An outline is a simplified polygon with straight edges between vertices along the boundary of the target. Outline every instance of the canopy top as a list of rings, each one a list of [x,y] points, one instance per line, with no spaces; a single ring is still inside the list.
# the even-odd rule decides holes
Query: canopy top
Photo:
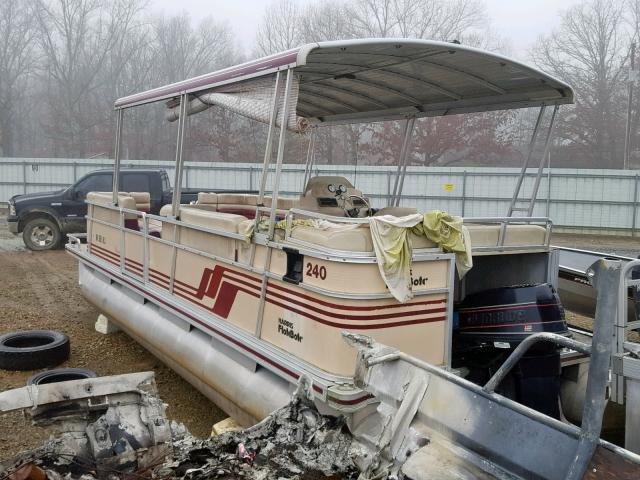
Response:
[[[569,85],[539,70],[503,56],[458,44],[425,40],[399,39],[362,39],[314,43],[232,67],[118,99],[114,104],[117,109],[173,98],[185,93],[198,94],[226,85],[262,76],[272,75],[277,71],[291,68],[297,76],[299,84],[296,112],[301,117],[313,118],[326,123],[343,123],[453,114],[569,103],[573,103],[573,91]]]

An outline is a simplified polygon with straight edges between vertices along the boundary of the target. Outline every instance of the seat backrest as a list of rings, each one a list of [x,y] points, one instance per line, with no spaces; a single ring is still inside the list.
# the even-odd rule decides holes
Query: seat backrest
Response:
[[[277,196],[278,200],[277,205],[278,210],[288,210],[292,208],[297,208],[299,204],[299,199],[291,197],[285,197]],[[263,202],[265,207],[271,207],[272,203],[272,196],[265,196]]]
[[[218,194],[211,192],[199,192],[197,198],[197,203],[195,204],[202,205],[217,205],[218,201]]]
[[[237,205],[256,206],[257,202],[258,196],[253,194],[233,193],[221,193],[217,195],[217,201],[218,205]]]
[[[393,215],[391,216],[400,217],[416,214],[418,209],[410,207],[383,207],[374,214],[374,216]]]
[[[107,205],[111,204],[113,199],[112,192],[89,192],[86,197],[87,200],[96,203]],[[129,196],[126,192],[119,192],[118,197],[118,206],[124,208],[132,210],[137,210],[136,206],[136,202],[133,197]],[[101,215],[100,210],[104,213],[109,212],[105,209],[95,210],[91,209],[89,215],[98,218],[96,215]],[[138,217],[134,214],[127,213],[125,216],[125,220],[130,219],[137,219]],[[112,220],[108,220],[114,223],[113,218],[117,218],[117,212],[111,211],[116,216],[108,215]],[[105,220],[107,219],[103,218],[101,219]]]
[[[235,259],[236,255],[236,241],[235,239],[196,230],[184,226],[180,228],[180,244],[191,247],[201,251],[231,259]],[[238,225],[242,222],[246,220],[245,216],[186,207],[181,209],[180,214],[180,220],[184,223],[201,226],[212,229],[226,231],[232,233],[238,233]]]
[[[142,211],[148,213],[150,210],[151,205],[150,204],[150,196],[149,192],[129,192],[128,195],[132,197],[135,201],[136,207],[137,210]]]

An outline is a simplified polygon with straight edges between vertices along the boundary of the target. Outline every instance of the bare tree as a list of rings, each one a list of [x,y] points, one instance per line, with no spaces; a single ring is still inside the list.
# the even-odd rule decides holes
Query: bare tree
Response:
[[[63,145],[68,154],[84,156],[95,152],[90,133],[106,127],[103,113],[104,103],[98,94],[106,82],[105,67],[115,50],[122,45],[141,7],[140,0],[53,0],[49,2],[37,0],[34,9],[34,15],[38,23],[40,44],[46,62],[45,79],[51,116],[45,132],[54,140],[54,145]]]
[[[344,3],[334,0],[312,3],[305,8],[299,18],[299,35],[302,42],[314,42],[349,38],[353,36],[350,27],[347,10]]]
[[[576,92],[576,102],[572,108],[564,108],[558,130],[566,146],[565,150],[575,157],[587,160],[588,165],[606,168],[616,168],[622,166],[622,149],[624,138],[623,115],[625,90],[622,83],[626,73],[624,67],[628,58],[628,45],[629,37],[624,27],[624,4],[615,0],[591,0],[590,2],[572,7],[563,16],[561,26],[549,36],[540,38],[532,52],[535,63],[545,70],[572,84]]]
[[[12,0],[0,2],[0,155],[9,156],[14,155],[14,135],[19,119],[24,117],[27,113],[24,108],[20,108],[20,103],[26,93],[24,88],[29,78],[33,74],[37,59],[35,48],[36,30],[34,21],[30,14],[26,0]]]
[[[425,38],[448,41],[456,39],[472,30],[483,26],[487,20],[484,4],[475,0],[355,0],[347,6],[352,35],[359,37],[371,36],[382,37]]]
[[[260,56],[267,55],[292,48],[298,46],[302,41],[300,26],[300,22],[301,12],[298,3],[294,0],[276,0],[267,7],[264,13],[262,21],[256,33],[256,53]]]
[[[173,82],[221,68],[229,64],[234,58],[235,49],[232,38],[232,33],[226,24],[216,22],[211,16],[202,19],[194,29],[190,16],[186,13],[171,17],[159,16],[153,22],[154,47],[156,51],[156,63],[159,69],[159,75],[163,82]]]

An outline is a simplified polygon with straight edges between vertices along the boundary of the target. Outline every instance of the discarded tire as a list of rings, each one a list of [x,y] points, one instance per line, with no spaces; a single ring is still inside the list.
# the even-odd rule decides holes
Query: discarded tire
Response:
[[[62,368],[58,369],[47,370],[31,376],[27,381],[27,385],[41,385],[74,380],[78,380],[97,377],[97,374],[92,370],[80,368]]]
[[[69,338],[61,332],[48,330],[28,330],[11,332],[0,336],[0,369],[11,370],[32,370],[47,367],[52,367],[60,364],[69,358],[70,352],[70,345]]]

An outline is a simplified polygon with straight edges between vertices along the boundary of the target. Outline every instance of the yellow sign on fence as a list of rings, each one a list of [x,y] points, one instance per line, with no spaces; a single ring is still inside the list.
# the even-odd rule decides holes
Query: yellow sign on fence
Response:
[[[448,192],[453,191],[454,189],[454,184],[449,183],[445,183],[447,184],[444,184],[444,190]]]

